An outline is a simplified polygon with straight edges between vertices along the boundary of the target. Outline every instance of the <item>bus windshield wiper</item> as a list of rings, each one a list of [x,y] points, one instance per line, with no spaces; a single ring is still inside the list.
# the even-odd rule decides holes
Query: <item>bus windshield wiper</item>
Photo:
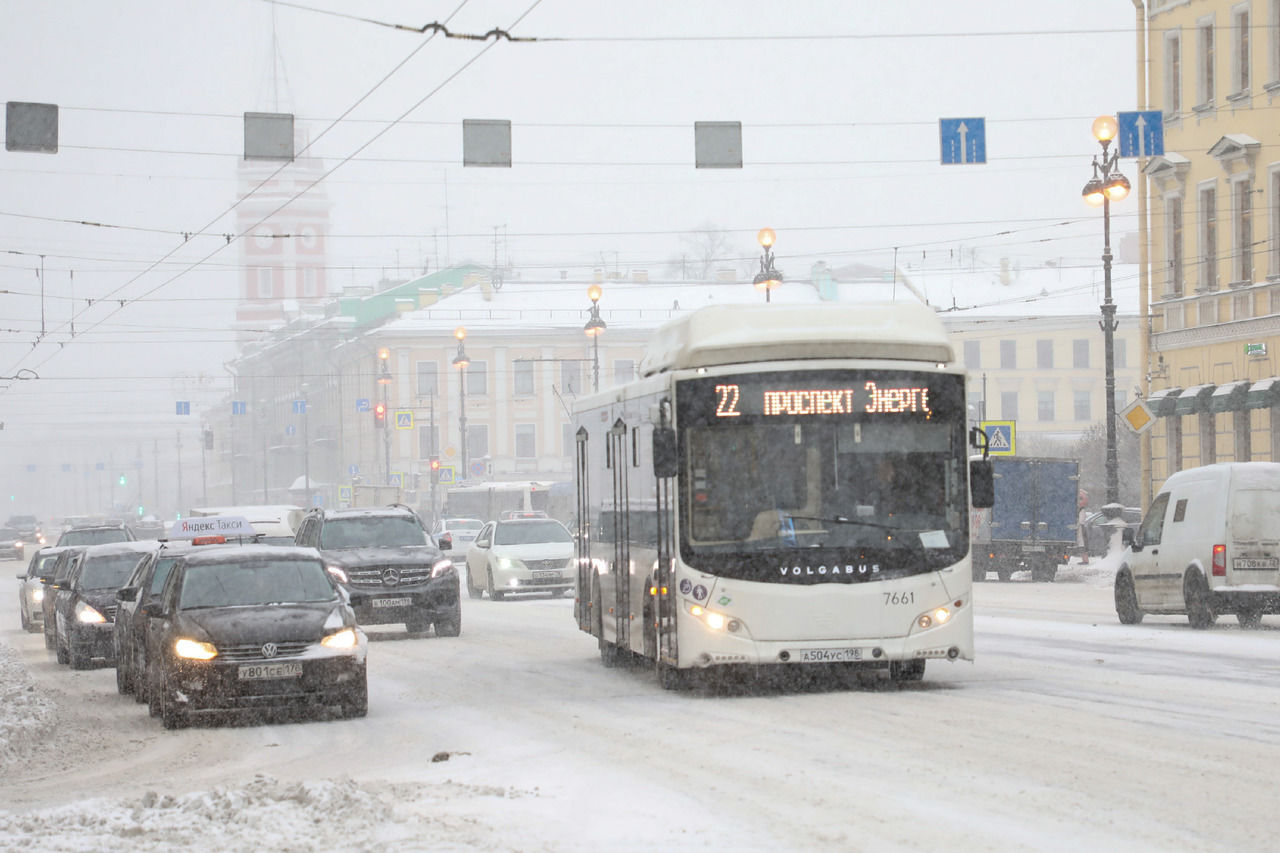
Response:
[[[893,531],[910,532],[910,530],[897,525],[886,524],[857,518],[852,518],[841,516],[793,516],[789,515],[785,517],[791,520],[814,521],[821,523],[831,523],[846,524]],[[800,534],[805,531],[795,531]]]

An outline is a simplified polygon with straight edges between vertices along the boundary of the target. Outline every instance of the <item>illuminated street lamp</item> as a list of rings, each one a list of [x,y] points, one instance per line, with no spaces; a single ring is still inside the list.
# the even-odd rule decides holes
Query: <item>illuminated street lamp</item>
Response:
[[[1104,335],[1104,364],[1106,407],[1106,504],[1115,504],[1119,502],[1115,398],[1114,347],[1114,333],[1118,325],[1115,318],[1116,308],[1112,300],[1111,284],[1112,258],[1110,239],[1110,202],[1123,200],[1129,193],[1131,187],[1129,181],[1118,169],[1119,150],[1108,150],[1118,131],[1118,126],[1114,117],[1105,114],[1094,120],[1091,131],[1102,147],[1102,153],[1093,157],[1093,176],[1082,189],[1082,195],[1089,204],[1103,207],[1104,245],[1102,257],[1104,276],[1104,300],[1102,305],[1100,326]]]
[[[459,397],[460,401],[459,420],[461,458],[461,473],[463,478],[467,478],[467,445],[465,403],[466,389],[466,369],[469,364],[464,345],[464,341],[467,334],[465,327],[460,326],[455,330],[454,335],[458,342],[456,355],[452,362],[453,366],[459,370]]]
[[[597,284],[593,284],[588,289],[588,296],[592,303],[590,318],[584,326],[584,333],[593,340],[593,391],[599,391],[599,360],[598,343],[599,337],[607,327],[600,315],[598,302],[602,294],[602,288]]]
[[[770,301],[771,290],[781,285],[783,278],[781,272],[774,267],[774,257],[771,250],[776,240],[776,235],[773,229],[767,227],[760,230],[757,236],[758,241],[763,249],[763,255],[760,262],[760,272],[755,275],[753,283],[755,288],[764,291],[766,295],[766,302]]]

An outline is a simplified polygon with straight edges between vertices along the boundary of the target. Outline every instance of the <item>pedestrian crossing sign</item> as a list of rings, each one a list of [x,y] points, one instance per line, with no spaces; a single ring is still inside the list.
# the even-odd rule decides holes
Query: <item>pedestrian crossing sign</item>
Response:
[[[1015,421],[983,421],[979,425],[987,437],[989,455],[996,456],[1010,456],[1015,455],[1016,444],[1015,439],[1016,434]]]

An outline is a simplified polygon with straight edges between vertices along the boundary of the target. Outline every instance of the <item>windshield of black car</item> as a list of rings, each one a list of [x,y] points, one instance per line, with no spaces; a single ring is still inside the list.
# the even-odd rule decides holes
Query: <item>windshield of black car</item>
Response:
[[[64,532],[59,540],[59,545],[68,546],[105,544],[128,541],[128,535],[123,528],[113,528],[109,529],[95,529],[71,530]]]
[[[496,527],[494,545],[514,545],[544,543],[572,543],[572,537],[563,525],[553,520],[531,520],[517,522],[499,523]]]
[[[88,590],[110,589],[122,587],[144,555],[137,552],[116,555],[91,556],[86,558],[79,582],[80,588]]]
[[[387,516],[360,516],[327,519],[323,525],[319,547],[323,549],[342,549],[374,547],[419,546],[429,544],[426,532],[416,519],[402,515]]]
[[[186,570],[179,596],[179,609],[185,609],[289,603],[323,602],[332,599],[335,593],[324,567],[318,560],[269,560],[265,559],[189,566]]]
[[[158,595],[163,588],[164,584],[168,577],[173,566],[180,557],[177,555],[171,556],[163,556],[158,558],[150,586],[149,591],[151,595]]]

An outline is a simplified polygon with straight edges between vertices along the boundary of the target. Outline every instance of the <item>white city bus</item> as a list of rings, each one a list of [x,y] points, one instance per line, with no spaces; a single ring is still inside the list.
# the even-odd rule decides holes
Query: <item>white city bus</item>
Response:
[[[897,680],[919,680],[927,660],[972,660],[974,652],[969,541],[970,474],[975,506],[990,505],[990,463],[969,460],[964,373],[934,311],[920,304],[860,304],[717,306],[701,309],[658,329],[641,364],[640,379],[583,399],[575,406],[578,580],[575,613],[579,628],[596,636],[604,665],[638,660],[655,664],[664,688],[680,687],[694,671],[735,666],[831,664]],[[877,484],[878,475],[894,481],[887,492]]]
[[[553,481],[529,481],[507,482],[493,481],[475,484],[451,486],[446,493],[442,517],[462,517],[477,518],[483,521],[497,520],[503,513],[539,511],[551,514]]]

